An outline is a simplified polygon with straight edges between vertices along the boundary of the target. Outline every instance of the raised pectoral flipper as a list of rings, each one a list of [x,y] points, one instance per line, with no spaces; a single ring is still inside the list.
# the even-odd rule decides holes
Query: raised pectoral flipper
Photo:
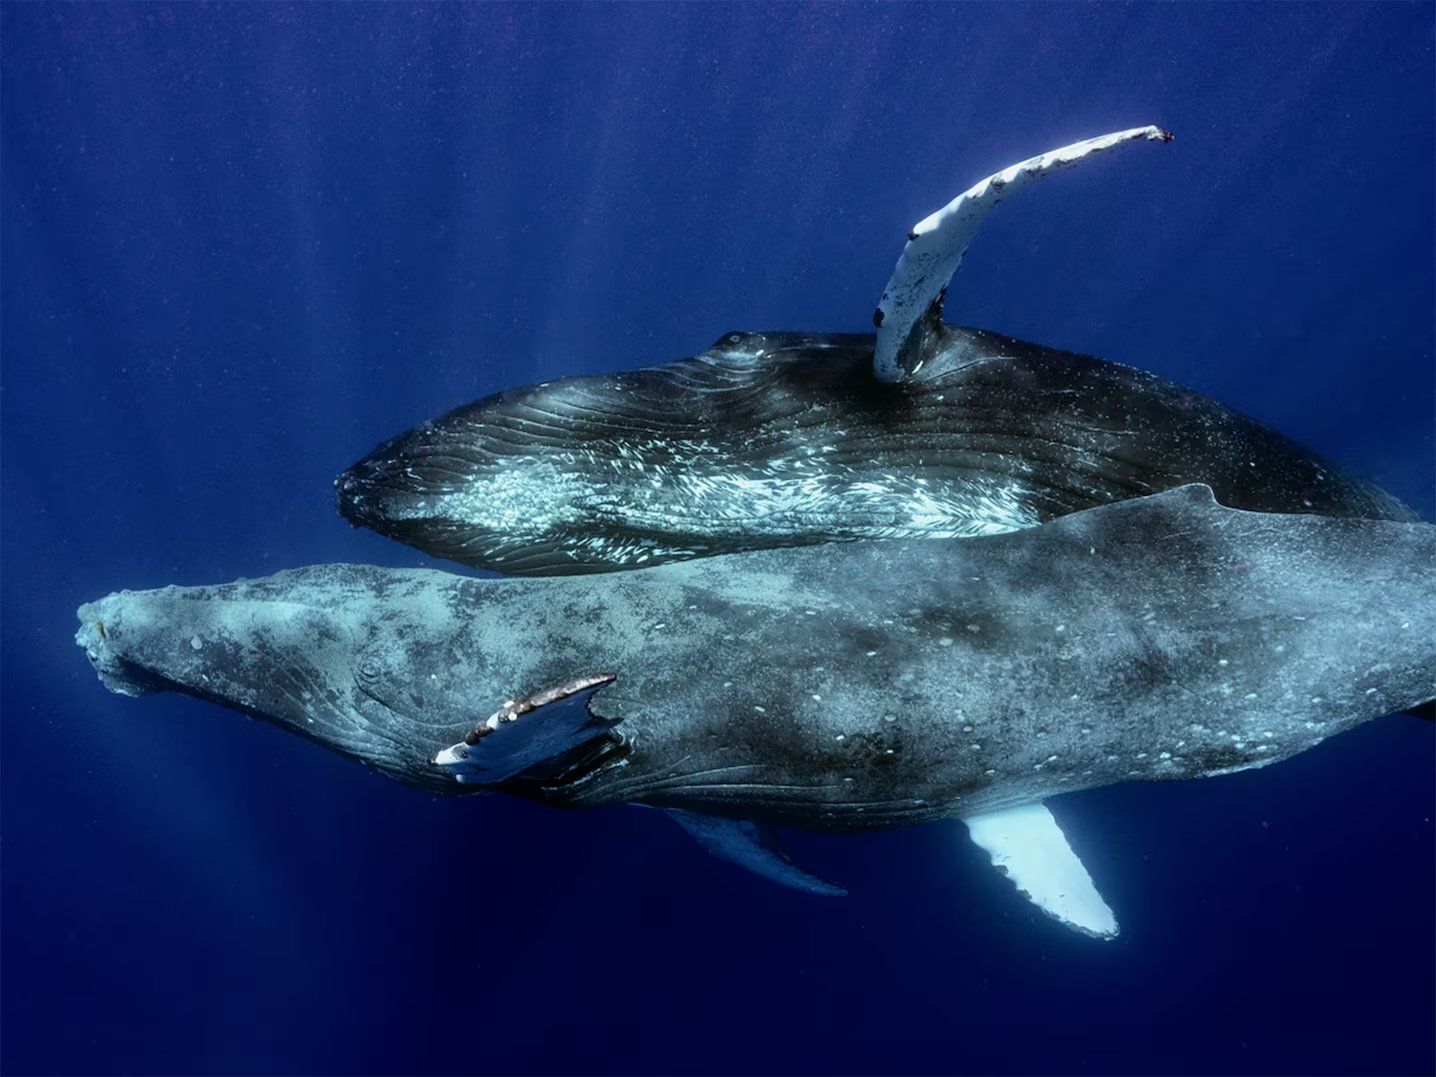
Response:
[[[439,752],[433,762],[453,775],[459,783],[492,785],[508,780],[550,761],[559,761],[591,742],[607,735],[616,723],[591,713],[590,702],[597,691],[616,679],[616,673],[600,673],[575,678],[506,703],[466,735],[464,740]]]
[[[1053,816],[1043,803],[1034,803],[963,818],[973,841],[990,855],[993,865],[1014,882],[1020,892],[1039,908],[1068,927],[1097,938],[1112,939],[1119,931],[1115,916],[1100,895],[1087,871],[1071,848]]]
[[[941,305],[947,286],[986,217],[1004,197],[1095,154],[1139,141],[1170,141],[1173,135],[1154,126],[1129,129],[1079,142],[1024,160],[981,181],[911,228],[906,245],[873,317],[877,330],[873,372],[881,381],[898,382],[921,366],[924,342],[941,319]]]

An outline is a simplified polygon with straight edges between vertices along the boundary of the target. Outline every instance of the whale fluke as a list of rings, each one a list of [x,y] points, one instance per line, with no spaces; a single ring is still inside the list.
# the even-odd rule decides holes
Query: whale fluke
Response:
[[[1098,153],[1140,141],[1172,141],[1172,134],[1153,125],[1125,130],[1079,142],[1024,160],[984,179],[917,224],[908,232],[908,240],[875,312],[876,339],[874,374],[884,382],[900,381],[923,365],[934,328],[941,325],[942,304],[947,286],[988,214],[1006,197]]]

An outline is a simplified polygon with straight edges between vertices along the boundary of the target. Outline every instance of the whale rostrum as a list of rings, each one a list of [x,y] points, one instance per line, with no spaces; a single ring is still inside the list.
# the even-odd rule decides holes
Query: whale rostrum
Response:
[[[1191,390],[1135,369],[974,329],[938,326],[927,340],[925,362],[897,385],[872,378],[873,336],[734,332],[692,359],[619,373],[573,378],[502,392],[449,413],[382,444],[337,480],[339,510],[347,518],[434,555],[512,575],[567,574],[634,568],[729,552],[874,538],[966,537],[1030,527],[1078,510],[1196,482],[1206,483],[1230,508],[1407,520],[1415,518],[1402,503],[1274,431]]]
[[[967,820],[973,837],[1032,900],[1072,928],[1110,938],[1117,923],[1045,805],[1060,793],[1131,781],[1208,777],[1277,762],[1358,724],[1436,698],[1436,527],[1419,523],[1244,512],[1219,505],[1206,486],[1187,486],[1067,515],[1043,527],[959,540],[868,542],[760,551],[674,563],[643,572],[540,579],[475,580],[432,571],[327,564],[219,586],[123,592],[81,607],[78,638],[106,685],[123,694],[174,690],[257,715],[421,789],[449,793],[501,791],[567,807],[633,802],[670,810],[709,849],[780,881],[823,894],[838,890],[790,861],[775,838],[775,825],[848,832],[946,818]]]

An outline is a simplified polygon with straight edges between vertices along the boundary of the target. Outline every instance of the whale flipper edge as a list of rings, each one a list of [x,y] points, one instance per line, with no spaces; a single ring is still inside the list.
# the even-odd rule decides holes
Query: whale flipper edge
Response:
[[[931,335],[923,323],[940,322],[942,299],[948,285],[986,217],[1003,198],[1091,155],[1139,141],[1172,141],[1172,134],[1153,125],[1115,132],[1056,149],[1022,161],[982,180],[908,230],[908,241],[872,317],[877,333],[873,372],[880,381],[898,382],[922,365],[924,341]]]
[[[1041,910],[1072,930],[1100,939],[1114,939],[1120,931],[1115,917],[1097,890],[1087,870],[1072,849],[1046,804],[1039,802],[969,816],[964,819],[973,842],[989,854],[994,868],[1011,879],[1021,893]]]
[[[546,767],[560,773],[566,760],[601,739],[607,739],[613,723],[594,715],[589,708],[594,694],[617,678],[613,673],[600,673],[577,677],[505,703],[465,736],[464,740],[438,752],[433,761],[461,784],[478,783],[493,785],[523,776],[534,776],[535,768]]]
[[[751,821],[731,819],[683,809],[667,809],[669,815],[713,855],[747,869],[771,881],[808,893],[826,896],[846,896],[846,890],[826,881],[797,865],[781,844],[773,828]]]

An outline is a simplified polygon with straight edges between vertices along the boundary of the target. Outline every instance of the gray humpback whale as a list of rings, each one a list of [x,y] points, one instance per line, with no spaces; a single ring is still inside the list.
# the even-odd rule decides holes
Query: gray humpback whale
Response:
[[[676,563],[641,572],[559,578],[478,580],[437,572],[328,564],[220,586],[119,593],[81,607],[78,639],[107,687],[129,695],[173,689],[262,717],[425,791],[502,791],[568,807],[630,802],[667,809],[709,849],[780,881],[821,893],[837,890],[791,862],[772,837],[774,824],[845,832],[957,817],[1031,900],[1071,927],[1107,937],[1117,924],[1044,803],[1061,793],[1119,782],[1207,777],[1275,763],[1365,721],[1436,698],[1436,527],[1419,523],[1251,513],[1219,506],[1206,486],[1188,486],[1068,515],[1042,527],[971,539],[856,543],[762,551]]]
[[[1007,195],[1102,151],[1171,137],[1151,126],[1105,136],[1026,160],[982,181],[914,228],[875,314],[876,334],[731,333],[693,359],[621,373],[568,379],[500,393],[446,414],[381,445],[336,480],[340,514],[438,557],[516,575],[572,574],[639,567],[730,552],[869,538],[963,537],[1018,529],[1093,506],[1202,481],[1230,507],[1275,512],[1412,520],[1404,505],[1255,421],[1171,382],[1120,365],[941,322],[946,285],[986,214]]]

